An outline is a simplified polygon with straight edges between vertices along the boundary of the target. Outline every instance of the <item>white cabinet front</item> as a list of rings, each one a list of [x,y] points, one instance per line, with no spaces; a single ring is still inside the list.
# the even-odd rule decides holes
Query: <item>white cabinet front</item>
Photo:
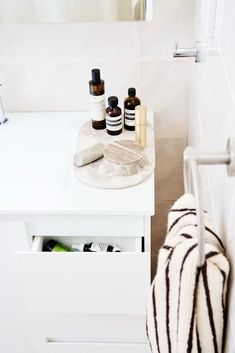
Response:
[[[123,253],[91,253],[69,252],[58,253],[48,252],[35,252],[17,253],[19,275],[23,293],[28,309],[33,312],[64,313],[92,313],[139,314],[144,314],[146,310],[146,299],[150,282],[150,257],[149,253]]]
[[[150,349],[147,343],[146,344],[124,343],[74,343],[48,343],[47,346],[46,353],[151,353]]]

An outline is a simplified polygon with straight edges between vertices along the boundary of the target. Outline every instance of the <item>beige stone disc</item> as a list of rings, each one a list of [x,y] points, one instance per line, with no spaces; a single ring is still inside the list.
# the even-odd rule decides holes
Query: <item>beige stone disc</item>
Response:
[[[120,176],[128,176],[136,174],[144,167],[145,163],[145,159],[144,150],[142,146],[134,141],[133,140],[121,139],[122,140],[117,140],[107,145],[104,150],[104,156],[105,162],[109,164],[112,169],[113,175]]]

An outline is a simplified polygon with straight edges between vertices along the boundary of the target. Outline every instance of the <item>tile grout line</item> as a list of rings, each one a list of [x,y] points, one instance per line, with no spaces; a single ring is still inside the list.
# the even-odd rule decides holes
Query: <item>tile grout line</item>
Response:
[[[34,63],[39,64],[43,63],[48,64],[46,63],[55,64],[55,63],[62,64],[88,64],[101,63],[112,64],[116,64],[120,63],[123,64],[123,62],[132,64],[137,62],[137,60],[112,60],[114,59],[108,60],[86,60],[72,59],[46,58],[42,59],[30,58],[10,58],[4,59],[0,58],[0,64],[4,64],[25,63]]]

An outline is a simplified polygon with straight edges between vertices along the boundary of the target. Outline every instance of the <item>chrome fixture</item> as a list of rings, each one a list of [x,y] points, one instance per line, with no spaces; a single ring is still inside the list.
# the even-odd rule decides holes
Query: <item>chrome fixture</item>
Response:
[[[5,113],[4,111],[2,102],[1,95],[0,96],[0,125],[1,125],[7,122],[8,120],[6,116],[5,117]],[[0,87],[2,86],[0,83]]]
[[[176,43],[175,52],[174,50],[173,56],[174,58],[193,57],[195,58],[195,62],[198,63],[202,61],[202,43],[200,42],[195,42],[195,47],[193,48],[181,48],[179,47],[179,43]]]
[[[235,176],[235,138],[229,138],[227,145],[227,150],[217,153],[205,153],[197,152],[193,147],[187,147],[184,152],[184,188],[186,193],[192,193],[195,195],[196,205],[196,210],[198,229],[198,258],[197,262],[199,268],[204,264],[205,260],[205,238],[204,231],[205,229],[204,222],[203,193],[201,184],[201,180],[199,170],[199,165],[227,165],[228,169],[228,176]]]

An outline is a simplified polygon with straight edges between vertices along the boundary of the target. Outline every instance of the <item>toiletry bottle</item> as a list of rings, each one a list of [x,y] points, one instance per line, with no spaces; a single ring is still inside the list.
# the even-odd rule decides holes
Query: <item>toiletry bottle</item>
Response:
[[[72,245],[72,248],[78,250],[76,251],[85,252],[121,252],[121,249],[114,245],[112,245],[104,243],[97,243],[93,242],[95,243],[79,244]]]
[[[94,69],[90,72],[92,72],[92,80],[89,81],[90,98],[91,106],[91,112],[92,126],[93,128],[98,130],[103,129],[105,129],[106,126],[105,121],[105,94],[104,96],[105,91],[104,82],[100,77],[100,70],[98,69]]]
[[[141,104],[140,100],[137,96],[136,98],[136,89],[134,88],[129,88],[128,91],[128,96],[130,96],[126,98],[124,102],[124,128],[128,130],[133,131],[135,130],[135,107]]]
[[[48,252],[71,252],[75,251],[74,249],[70,248],[65,245],[58,242],[53,239],[51,239],[45,243],[43,247],[43,251]]]
[[[110,96],[108,99],[108,105],[109,105],[106,110],[106,123],[107,133],[111,135],[117,135],[121,133],[122,131],[123,120],[122,117],[122,112],[120,107],[118,107],[118,98],[115,96]]]
[[[136,123],[135,127],[136,135],[136,142],[140,143],[144,148],[146,148],[147,140],[147,110],[146,106],[140,105],[135,108],[135,115]]]

